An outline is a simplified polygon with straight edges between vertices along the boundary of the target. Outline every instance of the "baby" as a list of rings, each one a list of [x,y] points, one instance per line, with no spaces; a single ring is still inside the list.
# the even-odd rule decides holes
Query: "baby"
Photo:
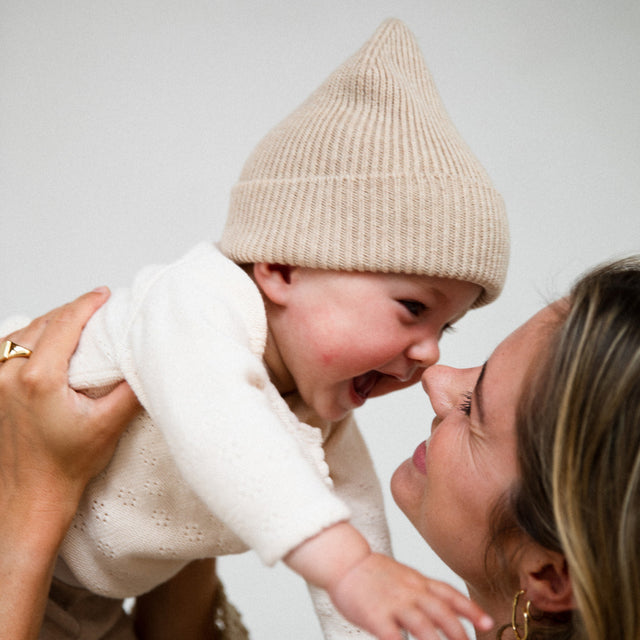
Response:
[[[508,230],[501,197],[448,118],[412,33],[393,18],[382,24],[370,40],[296,110],[265,137],[248,160],[232,193],[228,219],[219,244],[202,243],[172,265],[144,268],[129,289],[116,291],[88,323],[70,369],[71,386],[94,396],[103,395],[125,378],[145,409],[124,434],[108,468],[90,484],[61,550],[55,578],[110,598],[140,595],[172,577],[191,560],[254,549],[267,565],[282,560],[308,582],[326,638],[352,637],[360,627],[378,637],[405,629],[420,639],[436,600],[448,611],[430,622],[446,631],[459,615],[482,627],[488,621],[462,595],[433,589],[434,582],[392,559],[379,482],[351,412],[371,397],[410,385],[439,357],[438,342],[443,332],[472,308],[492,302],[503,287],[508,258]]]

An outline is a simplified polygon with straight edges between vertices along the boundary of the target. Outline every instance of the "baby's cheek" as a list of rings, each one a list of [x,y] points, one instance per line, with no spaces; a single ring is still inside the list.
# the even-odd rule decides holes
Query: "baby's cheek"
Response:
[[[336,354],[334,352],[324,351],[320,354],[320,361],[323,366],[329,366],[335,362],[336,358]]]
[[[335,341],[330,345],[318,345],[316,348],[318,360],[324,366],[339,366],[345,364],[350,364],[359,360],[359,355],[357,349],[354,349],[354,345],[343,340],[341,341]]]

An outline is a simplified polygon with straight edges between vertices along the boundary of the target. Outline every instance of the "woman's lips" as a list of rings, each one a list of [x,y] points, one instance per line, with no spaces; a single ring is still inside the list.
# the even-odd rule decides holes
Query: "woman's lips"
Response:
[[[412,457],[412,461],[416,469],[422,474],[426,475],[426,442],[422,442],[416,448]]]

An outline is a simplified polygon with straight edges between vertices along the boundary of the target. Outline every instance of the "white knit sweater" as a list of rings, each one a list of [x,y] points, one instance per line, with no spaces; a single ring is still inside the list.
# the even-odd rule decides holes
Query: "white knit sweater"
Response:
[[[338,521],[349,519],[366,536],[375,551],[391,553],[380,488],[366,446],[351,415],[336,424],[321,420],[296,395],[285,402],[270,382],[262,358],[268,329],[260,292],[244,271],[223,256],[213,245],[202,243],[177,262],[165,267],[147,267],[138,275],[130,289],[116,291],[88,323],[70,367],[71,386],[98,397],[125,378],[146,410],[125,430],[109,467],[89,485],[63,545],[56,573],[62,579],[108,597],[136,596],[169,579],[191,560],[254,549],[266,564],[273,564],[306,539]],[[361,634],[334,611],[325,593],[310,589],[327,638],[345,638]]]

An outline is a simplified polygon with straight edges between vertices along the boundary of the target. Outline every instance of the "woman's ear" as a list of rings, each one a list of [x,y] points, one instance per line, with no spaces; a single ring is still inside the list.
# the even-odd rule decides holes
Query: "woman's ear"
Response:
[[[535,608],[542,611],[553,612],[565,611],[575,608],[571,581],[566,560],[562,554],[545,549],[536,545],[533,545],[523,553],[520,565],[520,587],[525,590],[526,598],[531,601]]]
[[[286,265],[269,263],[255,263],[253,267],[253,276],[259,288],[268,299],[275,304],[280,305],[285,305],[288,300],[292,282],[292,277],[295,271],[295,267]]]

